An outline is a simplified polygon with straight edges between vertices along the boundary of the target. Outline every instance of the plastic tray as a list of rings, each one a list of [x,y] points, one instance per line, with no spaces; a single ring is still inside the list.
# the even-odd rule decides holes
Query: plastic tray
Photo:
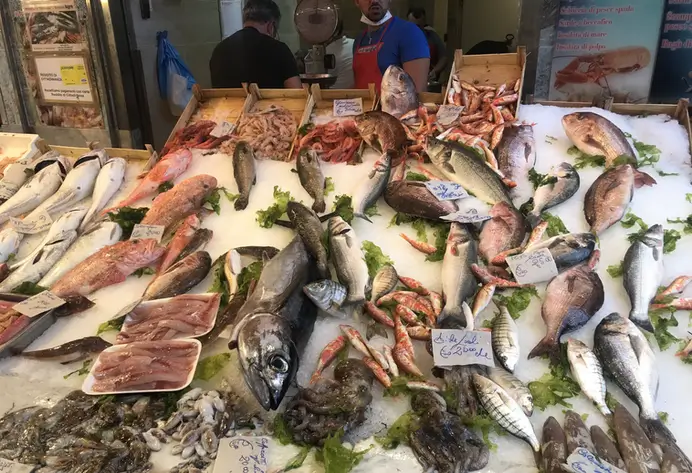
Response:
[[[38,135],[32,134],[6,133],[0,133],[0,159],[7,157],[18,157],[18,160],[25,160],[27,164],[42,153],[38,148],[37,143],[40,138]]]

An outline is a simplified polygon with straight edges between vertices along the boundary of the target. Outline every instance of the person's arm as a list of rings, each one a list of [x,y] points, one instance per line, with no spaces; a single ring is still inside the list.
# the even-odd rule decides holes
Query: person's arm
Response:
[[[289,78],[284,81],[284,88],[291,89],[298,89],[302,88],[302,84],[301,80],[299,76],[296,76]]]
[[[400,55],[403,69],[411,76],[416,86],[417,92],[423,92],[427,90],[427,84],[430,67],[430,52],[426,37],[419,27],[411,23],[406,22],[408,26],[403,32],[400,42]]]
[[[281,43],[282,47],[279,52],[279,58],[277,72],[280,76],[284,78],[283,84],[285,88],[290,88],[294,89],[298,88],[302,88],[302,84],[299,75],[298,67],[293,54],[285,43]]]
[[[403,68],[412,78],[416,87],[417,92],[425,92],[427,89],[427,85],[430,60],[429,58],[419,58],[403,63]]]
[[[431,35],[436,48],[438,53],[438,59],[437,63],[433,67],[432,72],[434,72],[435,77],[439,77],[442,72],[446,66],[448,61],[447,57],[446,46],[439,35],[434,31],[431,30]]]

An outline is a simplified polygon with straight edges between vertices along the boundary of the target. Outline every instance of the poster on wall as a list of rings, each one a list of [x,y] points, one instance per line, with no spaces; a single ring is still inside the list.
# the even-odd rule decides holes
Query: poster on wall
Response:
[[[549,96],[549,100],[590,101],[595,97],[604,95],[613,97],[616,102],[647,103],[658,46],[659,30],[665,0],[561,0],[553,57]]]
[[[26,46],[35,52],[79,52],[86,49],[86,39],[73,1],[57,0],[23,0],[23,9],[25,17],[25,40]]]
[[[654,73],[650,98],[650,102],[675,103],[680,98],[692,98],[692,0],[668,0],[665,11],[659,44],[658,55]]]
[[[81,56],[66,56],[62,57],[50,56],[36,56],[34,60],[36,69],[36,73],[42,100],[46,104],[94,104],[94,96],[85,58]]]

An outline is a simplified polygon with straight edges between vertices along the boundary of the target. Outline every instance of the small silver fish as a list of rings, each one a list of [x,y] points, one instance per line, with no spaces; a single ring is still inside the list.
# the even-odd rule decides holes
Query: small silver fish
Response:
[[[93,218],[104,208],[120,188],[123,183],[127,166],[127,162],[122,158],[112,158],[101,168],[96,179],[93,191],[91,205],[80,227],[80,231],[84,231]]]
[[[384,191],[388,183],[391,172],[391,160],[390,153],[385,153],[380,159],[376,161],[368,176],[368,179],[360,184],[353,195],[353,203],[354,215],[367,221],[371,222],[370,218],[365,213],[368,208],[375,204]]]
[[[530,417],[534,410],[532,393],[523,382],[513,374],[503,368],[497,367],[487,367],[487,377],[506,391],[519,404],[526,415]]]
[[[365,295],[369,280],[369,274],[360,243],[352,227],[340,217],[334,217],[329,220],[328,228],[330,241],[331,256],[339,282],[348,288],[348,295],[346,300],[348,304],[361,302],[365,300]]]
[[[370,300],[373,302],[392,291],[398,284],[398,275],[394,267],[389,264],[385,264],[379,269],[372,282],[372,292]]]
[[[504,368],[513,373],[520,356],[520,351],[518,329],[516,324],[505,305],[499,305],[500,313],[494,318],[491,337],[493,350],[498,360]]]
[[[582,391],[597,407],[604,416],[609,416],[611,413],[605,402],[606,389],[606,385],[601,365],[595,354],[589,347],[579,340],[570,338],[567,343],[567,355],[571,369],[572,374],[580,386]]]
[[[629,319],[643,329],[653,333],[653,327],[649,319],[648,312],[650,303],[656,295],[664,274],[663,257],[663,228],[659,223],[650,227],[642,237],[631,245],[625,254],[623,261],[623,284],[631,302],[631,309]]]
[[[574,167],[569,163],[563,162],[555,168],[550,171],[539,185],[535,191],[533,199],[533,209],[526,217],[534,227],[540,219],[541,213],[564,202],[570,198],[576,193],[580,186],[580,178],[578,173]]]
[[[0,233],[0,263],[5,263],[12,257],[17,254],[18,249],[24,237],[24,234],[18,232],[12,227],[8,227],[1,232]]]
[[[302,288],[304,292],[316,306],[331,315],[341,318],[345,316],[342,307],[347,296],[347,288],[335,281],[328,279],[311,282]]]

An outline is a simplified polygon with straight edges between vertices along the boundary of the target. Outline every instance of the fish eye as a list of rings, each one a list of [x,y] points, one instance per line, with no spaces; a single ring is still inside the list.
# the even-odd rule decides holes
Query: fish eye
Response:
[[[287,373],[289,369],[289,365],[287,361],[283,357],[279,355],[272,355],[269,359],[269,366],[275,371],[279,373],[283,374]]]

